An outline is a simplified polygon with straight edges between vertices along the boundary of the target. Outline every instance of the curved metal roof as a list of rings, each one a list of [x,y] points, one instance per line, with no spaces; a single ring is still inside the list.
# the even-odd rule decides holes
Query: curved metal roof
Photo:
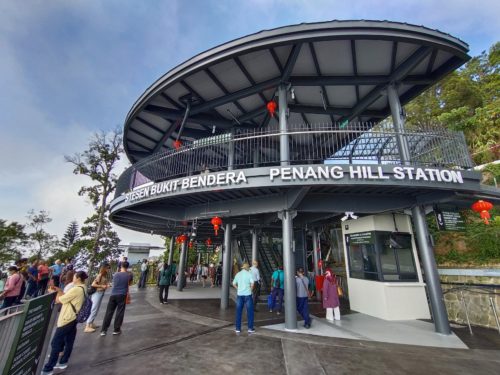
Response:
[[[401,102],[406,103],[469,59],[467,44],[451,35],[420,26],[384,21],[332,21],[328,22],[294,25],[264,31],[231,41],[195,56],[167,73],[146,90],[133,106],[125,120],[124,145],[128,158],[134,162],[152,154],[172,147],[188,104],[191,108],[179,139],[190,141],[225,132],[234,127],[277,127],[277,120],[267,114],[266,103],[273,98],[280,83],[291,84],[295,97],[289,97],[290,123],[328,123],[336,121],[378,121],[388,116],[390,111],[384,90],[389,83],[396,83]]]

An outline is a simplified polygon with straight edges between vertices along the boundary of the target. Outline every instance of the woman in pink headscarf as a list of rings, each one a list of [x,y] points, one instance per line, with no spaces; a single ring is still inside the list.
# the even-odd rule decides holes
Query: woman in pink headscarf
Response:
[[[326,310],[326,320],[333,322],[335,315],[335,320],[340,320],[339,297],[337,287],[337,283],[335,275],[329,267],[325,273],[325,279],[323,285],[323,306]]]

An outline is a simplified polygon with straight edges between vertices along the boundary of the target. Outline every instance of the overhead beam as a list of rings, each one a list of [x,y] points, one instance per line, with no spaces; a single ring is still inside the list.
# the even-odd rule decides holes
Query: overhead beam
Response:
[[[364,110],[381,96],[388,84],[400,82],[406,75],[431,53],[432,49],[431,47],[421,47],[396,68],[389,78],[388,82],[378,85],[365,96],[358,103],[354,108],[352,113],[345,118],[341,119],[341,122],[347,119],[349,121],[361,114]]]
[[[283,70],[281,78],[281,82],[288,82],[298,57],[301,49],[302,43],[298,43],[293,46]]]
[[[294,86],[339,86],[362,85],[371,85],[386,84],[392,81],[391,75],[371,75],[361,76],[352,75],[348,76],[290,76],[289,81]],[[430,84],[435,81],[430,77],[425,75],[410,75],[401,80],[400,82],[406,84]]]
[[[189,122],[205,125],[215,125],[227,129],[231,128],[233,126],[233,122],[231,121],[207,115],[190,115]],[[149,105],[145,107],[144,111],[161,117],[168,120],[177,120],[185,114],[181,111],[174,110],[154,105]]]
[[[307,113],[316,114],[331,115],[348,116],[353,110],[353,108],[345,107],[327,107],[326,110],[322,107],[310,106],[305,105],[289,104],[289,108],[291,112],[298,113]],[[382,111],[371,110],[363,112],[364,115],[379,118],[384,118],[388,115]]]

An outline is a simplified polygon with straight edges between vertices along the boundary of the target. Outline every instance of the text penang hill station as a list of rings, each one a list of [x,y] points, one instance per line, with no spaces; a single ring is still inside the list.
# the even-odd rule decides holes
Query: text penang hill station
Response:
[[[443,182],[458,184],[465,183],[461,171],[453,170],[395,166],[391,167],[373,166],[308,166],[269,168],[268,178],[271,184],[277,185],[286,181],[294,181],[305,182],[320,181],[324,183],[330,183],[344,179],[353,180],[395,180]],[[150,197],[161,196],[183,190],[193,190],[197,188],[243,185],[248,185],[248,178],[244,171],[225,172],[210,174],[204,174],[152,184],[142,185],[125,194],[126,202],[132,202]],[[477,179],[476,175],[468,173],[473,179]]]
[[[334,21],[288,26],[260,32],[222,44],[197,55],[169,71],[142,94],[128,113],[124,128],[124,148],[132,165],[119,178],[110,216],[114,223],[136,231],[172,236],[168,262],[172,262],[175,241],[181,244],[179,272],[186,270],[188,252],[207,252],[222,244],[223,271],[220,308],[227,309],[233,261],[259,261],[264,289],[269,289],[271,273],[281,263],[285,272],[285,329],[297,329],[294,272],[299,265],[319,276],[323,261],[321,230],[335,227],[331,253],[337,264],[345,264],[345,286],[351,310],[388,320],[433,319],[437,333],[451,334],[425,216],[434,207],[466,208],[479,199],[499,202],[500,190],[480,185],[480,173],[474,172],[463,134],[437,125],[406,125],[403,106],[470,59],[466,43],[448,34],[420,26],[384,21]],[[181,291],[185,284],[179,281],[177,288]]]

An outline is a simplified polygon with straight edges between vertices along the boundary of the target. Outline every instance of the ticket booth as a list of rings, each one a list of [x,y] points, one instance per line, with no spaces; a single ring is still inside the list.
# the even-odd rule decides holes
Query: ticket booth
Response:
[[[342,226],[348,286],[351,310],[387,320],[425,319],[430,318],[430,314],[416,247],[409,216],[397,214],[382,214],[369,216],[354,220],[345,221]]]

